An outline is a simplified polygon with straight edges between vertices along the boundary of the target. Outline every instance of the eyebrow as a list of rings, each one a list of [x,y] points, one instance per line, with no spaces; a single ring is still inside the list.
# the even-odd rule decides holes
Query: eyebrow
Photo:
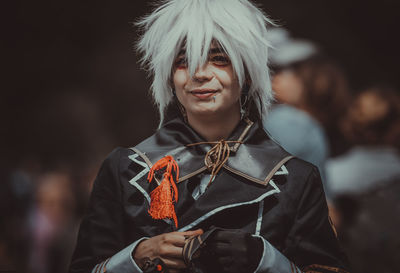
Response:
[[[224,50],[222,48],[218,47],[214,47],[209,50],[208,54],[226,54]],[[181,49],[178,54],[178,56],[186,55],[186,51],[185,49]]]
[[[226,54],[224,50],[223,49],[219,47],[214,47],[216,48],[211,48],[208,54],[217,54],[219,53]]]

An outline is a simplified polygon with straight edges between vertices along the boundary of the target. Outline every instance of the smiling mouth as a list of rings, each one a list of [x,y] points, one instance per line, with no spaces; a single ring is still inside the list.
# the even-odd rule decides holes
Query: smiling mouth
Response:
[[[208,90],[195,90],[188,92],[191,94],[200,99],[205,99],[209,98],[217,93],[217,90],[210,90],[206,89]]]

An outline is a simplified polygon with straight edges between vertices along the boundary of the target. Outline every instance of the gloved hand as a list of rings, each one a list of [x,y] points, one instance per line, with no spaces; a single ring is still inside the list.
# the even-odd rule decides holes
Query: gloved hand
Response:
[[[254,237],[249,233],[244,232],[240,230],[228,230],[218,229],[212,233],[206,241],[201,250],[200,256],[199,258],[200,262],[208,268],[207,272],[222,272],[237,273],[254,272],[260,262],[263,252],[263,243],[261,238]]]

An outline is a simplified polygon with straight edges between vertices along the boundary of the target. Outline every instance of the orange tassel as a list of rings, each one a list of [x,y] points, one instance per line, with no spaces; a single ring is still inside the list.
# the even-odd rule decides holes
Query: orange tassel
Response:
[[[153,219],[163,219],[168,218],[173,219],[176,227],[178,227],[178,223],[177,218],[174,207],[174,203],[178,202],[178,191],[172,173],[173,170],[176,174],[176,181],[178,181],[179,175],[179,169],[178,165],[172,156],[168,155],[159,160],[154,164],[150,170],[147,178],[150,183],[154,177],[154,172],[161,169],[166,168],[161,182],[159,186],[152,191],[150,195],[151,199],[149,213]]]

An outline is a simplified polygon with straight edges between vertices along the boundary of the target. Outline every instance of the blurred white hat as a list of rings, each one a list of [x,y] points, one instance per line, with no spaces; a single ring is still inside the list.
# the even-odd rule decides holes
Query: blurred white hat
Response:
[[[315,55],[318,51],[316,45],[311,42],[307,40],[300,39],[296,39],[292,38],[287,30],[283,28],[271,28],[268,33],[268,38],[272,46],[269,52],[269,63],[275,66],[283,67],[299,61],[305,60]]]

